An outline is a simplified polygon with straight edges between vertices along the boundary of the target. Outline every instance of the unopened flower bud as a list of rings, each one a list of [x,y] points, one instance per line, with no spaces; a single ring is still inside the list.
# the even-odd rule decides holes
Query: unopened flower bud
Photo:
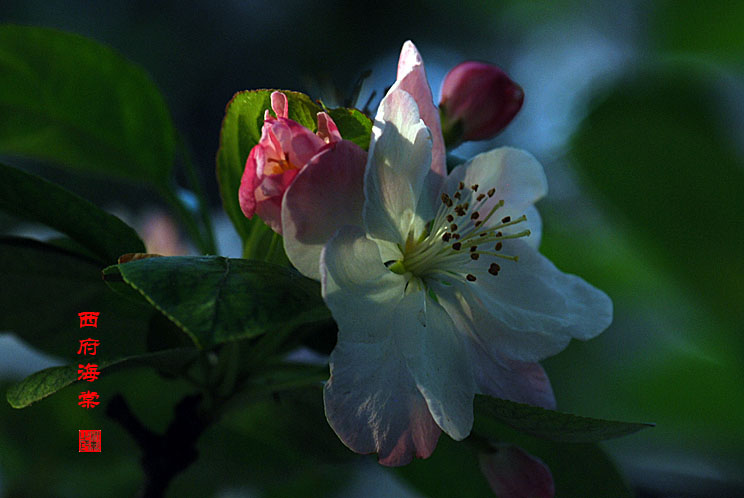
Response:
[[[481,62],[469,61],[455,66],[445,77],[442,87],[440,109],[443,132],[447,146],[452,147],[463,141],[476,140],[483,140],[493,137],[507,126],[518,112],[523,104],[524,93],[521,87],[515,83],[497,66]]]

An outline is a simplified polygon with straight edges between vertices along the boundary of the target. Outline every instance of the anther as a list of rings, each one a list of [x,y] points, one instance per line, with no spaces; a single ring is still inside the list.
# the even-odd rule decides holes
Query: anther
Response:
[[[479,234],[480,237],[484,237],[488,235],[487,231]]]
[[[459,190],[458,192],[455,193],[453,197],[456,199],[460,199],[461,198],[461,194]]]
[[[478,184],[471,185],[470,189],[474,191],[474,192],[478,190],[479,186]]]
[[[471,253],[470,255],[471,259],[475,260],[479,259],[479,255],[480,256],[478,253]]]
[[[479,227],[483,222],[482,221],[478,221],[475,223],[475,227]]]
[[[452,247],[454,250],[459,251],[461,248],[462,244],[459,242],[457,242],[453,244]]]
[[[442,239],[445,242],[449,242],[452,236],[453,235],[447,232],[443,234]]]
[[[471,246],[470,248],[470,252],[475,252],[477,250],[477,246]]]
[[[481,193],[476,198],[477,201],[482,201],[486,196],[485,194]]]
[[[488,272],[493,275],[497,275],[498,274],[500,270],[500,266],[496,263],[491,263],[490,268],[489,266]]]
[[[477,281],[475,276],[471,274],[467,274],[466,277],[467,280],[471,282]]]
[[[487,194],[489,198],[493,196],[495,193],[495,188],[490,188],[492,189],[488,190]]]
[[[501,251],[502,246],[503,246],[501,242],[498,242],[495,246],[495,250],[499,251],[500,249]]]
[[[464,189],[464,184],[461,180],[459,183],[458,189],[460,190]]]
[[[503,223],[507,223],[511,221],[511,217],[509,216],[505,216],[507,217],[502,218],[502,220],[501,220]]]
[[[456,231],[458,227],[456,223],[455,225],[454,223],[450,225],[450,229],[452,232]]]
[[[442,193],[441,195],[441,199],[443,203],[444,204],[448,207],[452,207],[453,203],[453,202],[449,196],[445,193]]]
[[[458,240],[460,238],[460,234],[456,233],[454,233],[453,232],[452,237],[454,240]]]
[[[470,217],[473,221],[474,220],[478,219],[479,215],[479,213],[480,212],[476,211],[472,213]]]
[[[450,214],[449,213],[446,217],[447,221],[450,222],[450,223],[454,221],[454,216]]]

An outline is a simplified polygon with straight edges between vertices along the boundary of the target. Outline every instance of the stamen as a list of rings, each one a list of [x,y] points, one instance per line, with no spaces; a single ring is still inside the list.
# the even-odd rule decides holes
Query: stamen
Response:
[[[509,216],[505,216],[507,217],[502,218],[502,223],[507,223],[511,221],[511,217]]]
[[[454,221],[454,216],[450,214],[449,213],[446,217],[447,221],[450,222],[450,223]]]
[[[475,252],[477,250],[477,246],[471,246],[470,248],[470,252]]]
[[[455,193],[453,197],[456,199],[461,199],[461,195],[460,191],[459,191]]]
[[[442,193],[441,195],[441,199],[443,203],[444,204],[448,207],[452,207],[453,203],[453,202],[449,196],[445,193]]]
[[[489,198],[494,196],[493,195],[495,194],[495,188],[492,188],[488,190],[487,194]]]
[[[480,212],[476,211],[472,213],[470,217],[473,221],[474,220],[478,219],[479,215],[479,213]]]
[[[495,276],[498,275],[501,266],[496,263],[491,263],[491,264],[488,270],[489,273]]]
[[[442,239],[445,242],[449,242],[452,236],[453,235],[447,232],[443,234]]]
[[[459,251],[461,248],[462,244],[459,242],[457,242],[453,244],[452,247],[454,250]]]
[[[502,242],[498,242],[495,246],[495,250],[497,250],[497,251],[501,250],[503,245]]]
[[[455,231],[456,231],[458,227],[456,223],[455,225],[454,223],[450,225],[450,230],[454,232]]]
[[[475,276],[471,274],[467,274],[466,277],[467,280],[471,282],[477,281]]]
[[[472,260],[478,260],[480,255],[481,254],[473,252],[475,253],[471,253],[470,257],[471,257]]]
[[[477,201],[482,201],[486,196],[485,194],[481,193],[476,198]]]
[[[460,190],[464,189],[464,183],[461,181],[460,180],[458,187],[459,191]]]
[[[475,184],[470,187],[474,192],[478,190],[479,186],[478,184]]]

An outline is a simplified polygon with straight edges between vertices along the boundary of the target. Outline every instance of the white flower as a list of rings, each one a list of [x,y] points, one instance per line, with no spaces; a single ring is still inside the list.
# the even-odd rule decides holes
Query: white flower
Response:
[[[547,182],[541,165],[528,152],[503,147],[477,156],[445,177],[444,150],[437,110],[433,103],[421,59],[412,42],[404,44],[397,79],[377,111],[364,177],[364,198],[361,221],[340,227],[321,250],[319,270],[324,298],[339,327],[338,342],[330,358],[331,376],[324,389],[327,420],[344,443],[357,453],[377,452],[382,465],[404,465],[414,457],[429,457],[442,430],[458,441],[468,436],[472,427],[474,394],[480,393],[551,408],[555,402],[547,376],[537,362],[564,349],[571,338],[592,339],[611,323],[612,303],[608,297],[576,276],[562,273],[537,251],[542,225],[533,204],[547,192]],[[285,244],[291,260],[303,261],[303,273],[316,276],[306,254],[298,258],[304,244],[291,237]],[[360,217],[347,212],[335,227]],[[290,209],[283,215],[290,225],[293,217]],[[292,185],[285,202],[292,203]],[[330,222],[323,221],[328,236]]]

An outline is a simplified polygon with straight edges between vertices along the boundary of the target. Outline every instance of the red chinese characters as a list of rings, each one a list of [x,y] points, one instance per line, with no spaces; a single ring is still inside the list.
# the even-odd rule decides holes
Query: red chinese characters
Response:
[[[85,392],[80,392],[79,397],[78,395],[79,400],[78,404],[84,408],[88,409],[96,406],[101,403],[93,400],[99,398],[98,392],[93,392],[89,390]]]
[[[97,322],[100,312],[79,312],[78,315],[80,319],[80,328],[87,327],[93,327],[97,328]]]
[[[85,365],[79,364],[78,369],[78,375],[77,380],[84,380],[90,382],[92,382],[97,379],[100,374],[101,373],[97,370],[98,366],[97,364],[91,364],[89,363]]]
[[[92,355],[96,355],[97,350],[97,346],[100,345],[100,341],[96,339],[88,338],[80,341],[80,346],[77,354],[88,355],[88,354]]]

